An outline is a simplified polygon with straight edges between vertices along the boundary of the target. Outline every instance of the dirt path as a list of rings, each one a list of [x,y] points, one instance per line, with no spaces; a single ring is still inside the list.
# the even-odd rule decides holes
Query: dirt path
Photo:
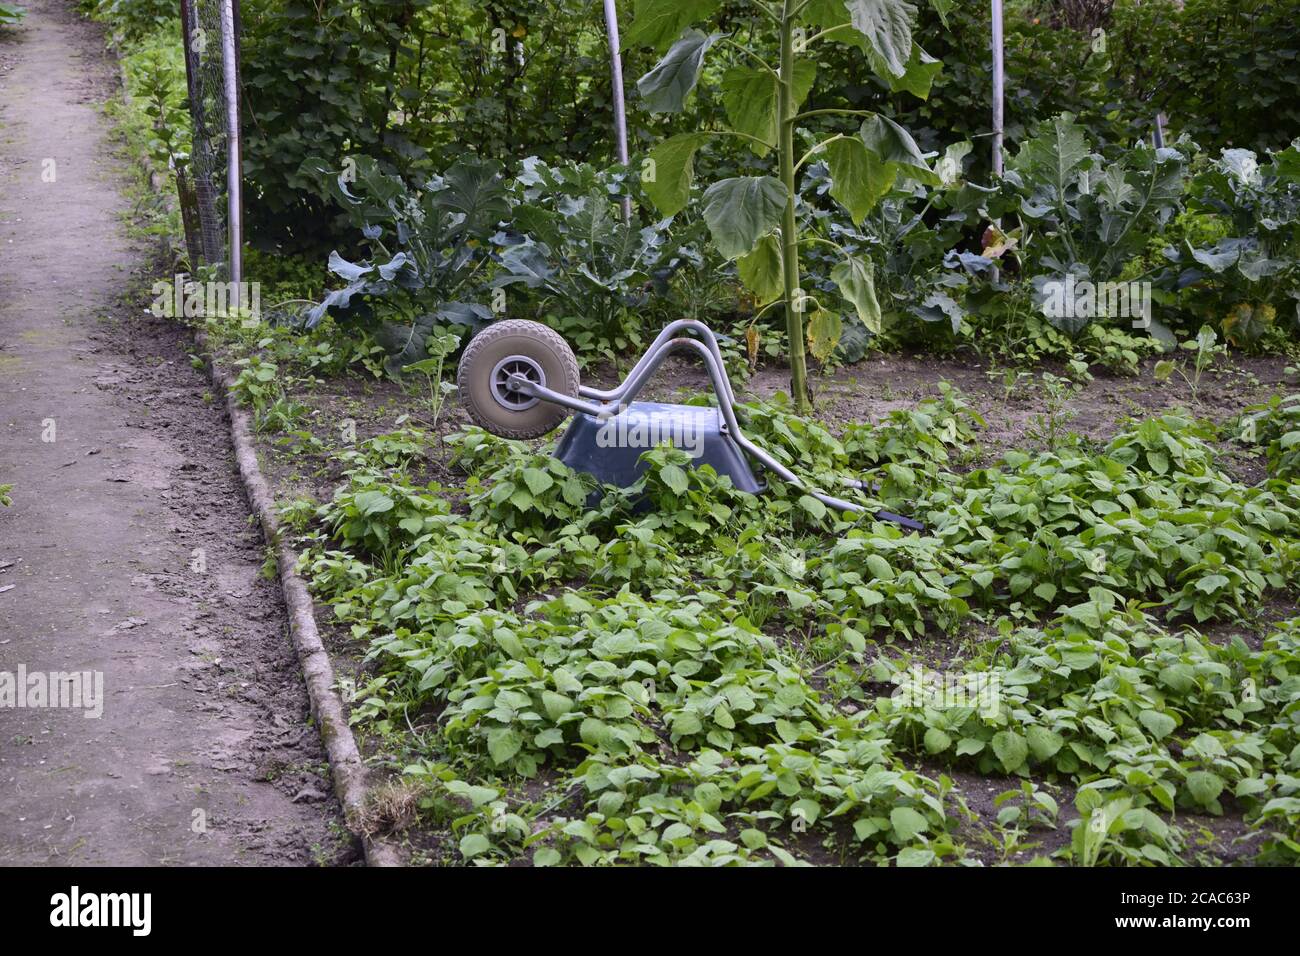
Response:
[[[122,184],[99,105],[112,91],[115,66],[103,56],[100,32],[74,17],[72,0],[29,0],[26,22],[0,41],[0,484],[14,484],[13,503],[0,516],[0,864],[192,864],[345,862],[355,858],[344,831],[287,633],[278,588],[259,575],[265,548],[249,517],[230,451],[227,428],[201,372],[191,368],[181,330],[123,303],[129,275],[140,267],[139,253],[124,238]],[[4,682],[21,668],[38,677],[51,672],[102,672],[102,717],[67,708],[4,705]],[[54,182],[43,181],[53,159]]]

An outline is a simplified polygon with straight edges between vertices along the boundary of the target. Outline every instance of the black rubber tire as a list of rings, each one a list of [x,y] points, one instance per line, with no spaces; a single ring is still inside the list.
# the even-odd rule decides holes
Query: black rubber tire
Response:
[[[470,341],[459,363],[457,381],[460,400],[473,421],[494,435],[512,439],[526,439],[540,437],[555,429],[570,413],[569,409],[542,400],[523,410],[512,410],[501,405],[492,395],[491,374],[498,362],[512,355],[522,355],[537,363],[545,374],[547,387],[570,397],[578,397],[579,369],[573,351],[563,337],[545,325],[527,320],[502,320],[487,326]]]

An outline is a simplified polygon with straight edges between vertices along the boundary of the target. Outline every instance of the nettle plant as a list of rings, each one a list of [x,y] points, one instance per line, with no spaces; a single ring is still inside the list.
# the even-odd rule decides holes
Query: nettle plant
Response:
[[[637,0],[629,41],[653,46],[663,57],[636,85],[647,108],[654,113],[680,112],[699,81],[708,53],[725,51],[734,57],[718,81],[729,128],[679,133],[653,147],[642,170],[646,193],[665,216],[674,215],[690,202],[695,154],[714,137],[740,138],[759,158],[775,155],[775,175],[745,175],[723,178],[704,189],[701,209],[715,245],[724,258],[737,261],[740,278],[765,309],[781,305],[786,317],[792,391],[799,411],[809,410],[805,338],[816,356],[829,356],[843,327],[839,303],[822,302],[802,289],[799,248],[802,242],[830,244],[841,255],[831,274],[847,308],[871,331],[880,332],[881,318],[870,260],[845,251],[831,239],[801,231],[800,174],[811,160],[824,159],[833,183],[829,192],[857,224],[899,180],[937,185],[940,181],[908,132],[888,118],[865,109],[801,109],[816,81],[818,44],[829,39],[862,49],[871,69],[895,91],[906,90],[925,99],[940,64],[921,49],[911,34],[917,7],[903,0],[747,0],[756,17],[744,27],[749,42],[741,42],[740,30],[704,32],[695,24],[733,22],[720,16],[721,0]],[[860,119],[859,130],[806,138],[802,127],[812,118],[832,115]],[[945,17],[954,0],[930,0],[940,15]],[[754,47],[765,40],[767,57]]]

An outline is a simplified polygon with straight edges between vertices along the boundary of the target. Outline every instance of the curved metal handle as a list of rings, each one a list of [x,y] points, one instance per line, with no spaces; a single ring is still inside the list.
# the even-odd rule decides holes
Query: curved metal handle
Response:
[[[709,327],[700,321],[691,319],[679,319],[671,323],[663,329],[620,385],[610,390],[602,390],[586,387],[579,387],[579,396],[607,402],[628,402],[629,385],[636,380],[638,389],[645,379],[644,370],[653,362],[658,365],[659,353],[669,341],[677,337],[677,333],[684,330],[697,333],[719,366],[725,370],[725,364],[715,335]],[[724,374],[722,378],[725,385],[725,394],[735,403],[735,396],[728,378]]]

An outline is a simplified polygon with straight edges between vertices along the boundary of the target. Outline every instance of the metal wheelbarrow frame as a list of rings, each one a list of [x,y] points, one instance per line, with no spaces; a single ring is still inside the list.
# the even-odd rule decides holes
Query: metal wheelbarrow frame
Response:
[[[545,381],[519,371],[508,371],[500,384],[509,392],[591,416],[602,423],[625,411],[670,354],[692,351],[703,360],[715,394],[721,419],[719,431],[749,458],[780,478],[831,508],[845,513],[866,514],[870,510],[859,504],[821,492],[811,487],[794,472],[744,435],[736,415],[734,394],[716,336],[708,326],[698,320],[680,319],[671,323],[662,330],[618,387],[606,390],[579,385],[576,396],[548,387]],[[922,525],[910,518],[882,511],[873,513],[877,519],[892,522],[914,531],[924,530]],[[866,484],[856,481],[850,483],[852,487],[866,490]]]

